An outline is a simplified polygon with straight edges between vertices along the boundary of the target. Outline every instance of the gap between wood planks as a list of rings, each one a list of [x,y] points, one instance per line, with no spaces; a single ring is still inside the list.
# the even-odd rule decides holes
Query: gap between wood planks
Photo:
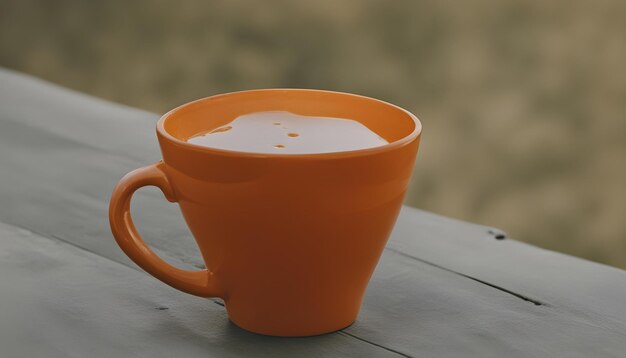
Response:
[[[385,247],[385,250],[392,252],[404,257],[429,265],[437,268],[469,279],[493,288],[523,300],[531,303],[537,306],[550,306],[546,303],[538,300],[502,287],[468,275],[439,265],[423,259],[414,256],[393,248],[391,247]]]
[[[147,275],[147,273],[138,267],[131,265],[126,265],[125,263],[117,261],[92,250],[79,245],[61,237],[55,234],[51,234],[49,235],[20,225],[4,222],[6,221],[0,221],[0,223],[4,224],[24,230],[28,231],[48,240],[55,240],[63,243],[83,251],[87,252],[115,263],[142,273]],[[214,303],[223,307],[225,306],[221,300],[213,298],[205,298]],[[161,309],[162,311],[163,307],[159,307],[155,309]]]
[[[380,348],[407,358],[413,358],[413,356],[408,355],[399,351],[384,346],[357,336],[353,334],[347,332],[343,330],[340,330],[336,333],[343,335],[351,337],[361,341]]]

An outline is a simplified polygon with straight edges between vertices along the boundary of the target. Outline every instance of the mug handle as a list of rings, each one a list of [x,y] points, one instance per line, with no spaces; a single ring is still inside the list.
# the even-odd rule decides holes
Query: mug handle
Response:
[[[149,248],[138,233],[131,218],[130,207],[131,197],[137,189],[146,186],[156,186],[162,191],[168,201],[175,202],[176,198],[172,187],[164,171],[165,164],[161,161],[135,170],[127,174],[119,181],[112,194],[109,207],[109,219],[112,232],[118,244],[128,257],[143,269],[156,278],[177,289],[190,294],[203,297],[224,297],[224,294],[218,284],[212,272],[206,270],[190,271],[177,268],[164,261]]]

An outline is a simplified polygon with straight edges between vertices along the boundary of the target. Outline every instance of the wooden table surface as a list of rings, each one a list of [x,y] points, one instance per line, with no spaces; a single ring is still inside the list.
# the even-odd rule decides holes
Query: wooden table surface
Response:
[[[432,357],[626,357],[626,271],[530,246],[506,237],[501,230],[450,219],[405,206],[368,289],[357,323],[339,332],[308,338],[273,338],[248,333],[229,323],[222,303],[180,293],[144,273],[125,257],[110,234],[107,216],[109,194],[118,180],[125,172],[160,159],[154,130],[158,115],[96,99],[20,74],[0,69],[0,357],[8,357]],[[167,203],[157,189],[147,187],[136,194],[132,209],[139,230],[155,250],[170,262],[185,268],[202,267],[202,262],[176,205]]]

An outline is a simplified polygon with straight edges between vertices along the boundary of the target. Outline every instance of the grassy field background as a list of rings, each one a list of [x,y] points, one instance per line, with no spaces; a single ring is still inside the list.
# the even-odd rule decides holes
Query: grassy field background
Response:
[[[424,135],[407,204],[445,215],[500,227],[516,239],[626,269],[626,1],[529,0],[525,1],[327,1],[152,1],[0,0],[0,66],[16,69],[102,98],[160,112],[196,98],[227,91],[267,87],[308,87],[352,92],[380,98],[400,105],[417,114],[424,124]]]

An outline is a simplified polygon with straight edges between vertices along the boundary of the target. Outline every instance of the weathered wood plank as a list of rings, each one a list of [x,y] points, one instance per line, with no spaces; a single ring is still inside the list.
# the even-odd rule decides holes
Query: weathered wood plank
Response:
[[[141,272],[62,242],[45,238],[28,231],[0,223],[0,356],[5,357],[159,357],[237,357],[248,356],[267,357],[328,356],[361,357],[365,356],[400,357],[396,353],[347,336],[338,334],[296,339],[266,337],[246,332],[229,323],[223,307],[200,298],[180,294],[149,278]]]
[[[456,221],[405,207],[370,287],[357,323],[340,334],[355,340],[364,340],[408,356],[427,355],[499,356],[594,355],[619,356],[626,348],[625,318],[626,275],[623,271],[543,250],[512,240],[496,241],[487,227]],[[109,194],[119,177],[128,171],[159,158],[153,126],[158,116],[93,99],[16,74],[0,71],[0,203],[0,220],[32,230],[48,237],[56,237],[134,268],[117,247],[109,233],[106,213]],[[193,242],[175,206],[167,204],[156,190],[142,190],[133,204],[138,226],[148,241],[170,261],[187,266],[201,265]],[[164,287],[181,300],[186,296]],[[212,327],[216,330],[224,329],[223,322]]]
[[[626,333],[626,271],[551,251],[538,248],[515,240],[496,240],[487,227],[458,222],[451,219],[406,207],[398,222],[389,248],[483,281],[506,290],[512,291],[582,319],[592,317],[597,323]],[[459,225],[463,225],[463,232],[458,232]],[[418,216],[422,220],[414,220]]]

